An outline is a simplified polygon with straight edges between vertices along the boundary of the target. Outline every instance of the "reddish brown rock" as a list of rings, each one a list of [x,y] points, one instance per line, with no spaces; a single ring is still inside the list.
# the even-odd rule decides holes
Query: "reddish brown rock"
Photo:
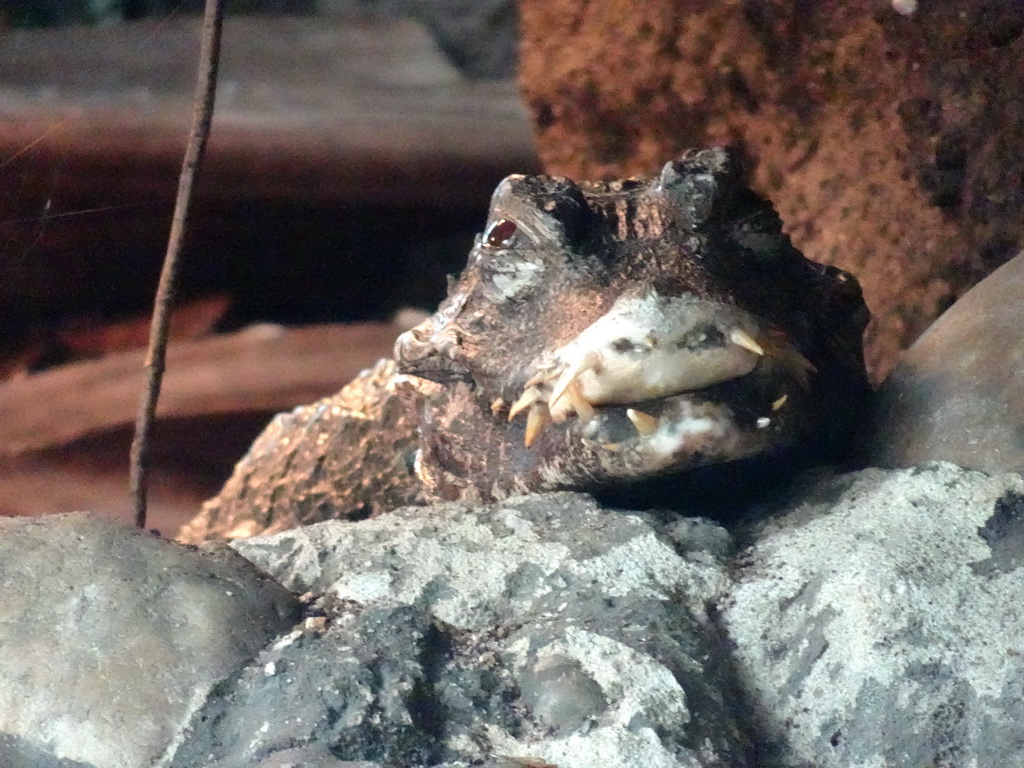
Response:
[[[521,3],[523,87],[534,118],[542,159],[549,172],[589,178],[649,172],[687,146],[728,143],[739,146],[751,160],[753,186],[773,199],[796,245],[811,258],[845,268],[859,277],[875,318],[868,331],[868,363],[877,382],[899,355],[955,297],[1024,245],[1024,151],[1024,112],[1018,96],[1024,89],[1024,5],[1004,1],[925,4],[908,16],[884,2],[861,0],[793,4],[772,0],[714,2],[661,0],[640,4],[614,0],[525,0]]]

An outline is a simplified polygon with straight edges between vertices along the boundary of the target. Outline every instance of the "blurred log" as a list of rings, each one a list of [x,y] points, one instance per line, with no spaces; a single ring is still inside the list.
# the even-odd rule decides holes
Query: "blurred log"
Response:
[[[286,329],[275,326],[256,326],[240,332],[170,345],[166,373],[158,413],[158,420],[225,414],[280,411],[329,395],[380,358],[390,356],[395,337],[404,329],[396,324],[363,324]],[[143,384],[143,350],[139,350],[61,367],[0,383],[0,455],[14,455],[62,446],[84,437],[132,424]],[[218,441],[213,429],[204,439]]]
[[[424,29],[412,21],[232,17],[226,24],[217,108],[210,148],[207,196],[251,195],[255,180],[261,193],[318,202],[434,203],[438,195],[470,204],[491,193],[495,173],[505,173],[510,165],[535,166],[530,127],[513,82],[468,80],[443,58]],[[194,19],[169,19],[98,27],[6,32],[0,74],[0,151],[6,159],[17,153],[37,154],[40,149],[72,152],[112,182],[128,183],[123,174],[126,151],[141,165],[170,166],[174,182],[186,136],[199,42],[199,21]]]
[[[241,276],[280,282],[281,275],[320,291],[308,301],[349,309],[348,319],[378,317],[373,306],[420,264],[395,263],[394,248],[366,246],[375,238],[451,232],[455,221],[480,220],[493,187],[507,173],[537,169],[528,120],[513,83],[469,81],[443,58],[426,32],[412,21],[237,17],[227,21],[216,115],[192,228],[192,251],[185,266],[183,290],[218,292],[238,285]],[[4,315],[46,317],[125,302],[136,311],[150,293],[163,251],[187,127],[199,36],[197,20],[167,19],[101,27],[5,32],[0,67],[0,305]],[[294,279],[301,264],[319,279]]]

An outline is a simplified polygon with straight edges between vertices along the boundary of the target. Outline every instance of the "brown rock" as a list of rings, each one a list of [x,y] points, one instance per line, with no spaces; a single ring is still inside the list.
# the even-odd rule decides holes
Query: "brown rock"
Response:
[[[1024,170],[1024,114],[1018,97],[1024,88],[1024,7],[1008,1],[924,5],[907,17],[881,2],[831,0],[796,5],[775,0],[717,2],[661,0],[641,4],[612,0],[525,0],[521,5],[523,87],[535,121],[542,160],[549,171],[576,177],[613,177],[652,170],[687,146],[727,143],[738,145],[753,161],[752,185],[773,199],[796,245],[813,259],[845,268],[858,276],[875,318],[868,331],[868,363],[875,381],[882,379],[898,355],[957,296],[1024,244],[1024,192],[1019,181]]]

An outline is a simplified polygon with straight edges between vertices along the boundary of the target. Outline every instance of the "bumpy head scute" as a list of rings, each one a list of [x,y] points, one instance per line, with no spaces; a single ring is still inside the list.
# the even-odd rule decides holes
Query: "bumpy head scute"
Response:
[[[682,221],[690,228],[697,228],[711,220],[738,181],[739,170],[738,164],[730,153],[723,149],[710,149],[689,152],[681,158],[666,163],[661,172],[656,185],[656,191],[665,198],[666,204],[676,208]]]

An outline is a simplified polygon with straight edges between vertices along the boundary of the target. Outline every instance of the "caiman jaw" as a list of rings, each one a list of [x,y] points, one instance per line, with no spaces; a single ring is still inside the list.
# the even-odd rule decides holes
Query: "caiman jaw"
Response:
[[[765,327],[759,319],[737,308],[691,297],[662,297],[652,293],[639,298],[623,297],[607,313],[563,347],[539,357],[535,372],[525,383],[521,394],[508,411],[509,422],[526,410],[527,420],[524,442],[528,448],[548,425],[575,416],[586,425],[600,406],[627,406],[694,391],[751,373],[760,363],[779,366],[806,389],[808,374],[815,369],[781,333]],[[627,407],[626,415],[641,437],[653,435],[660,427],[656,417],[635,408]]]

